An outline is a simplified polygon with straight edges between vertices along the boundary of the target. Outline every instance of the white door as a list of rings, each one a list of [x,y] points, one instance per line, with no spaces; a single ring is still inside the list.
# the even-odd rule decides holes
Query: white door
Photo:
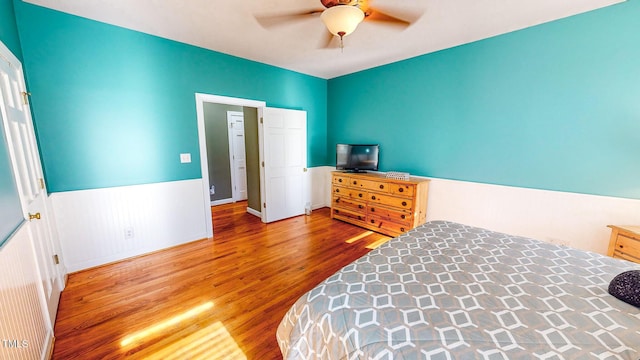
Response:
[[[307,120],[305,111],[271,108],[265,107],[262,111],[260,131],[260,145],[262,166],[261,171],[262,214],[264,222],[271,222],[304,214],[308,200],[307,145]]]
[[[53,327],[61,290],[64,286],[63,273],[57,254],[60,247],[56,245],[54,235],[47,205],[48,200],[42,173],[42,169],[33,127],[21,65],[17,59],[3,47],[0,51],[0,78],[0,84],[2,120],[5,131],[25,219],[29,220],[27,227],[32,240],[45,300],[50,321]]]
[[[247,200],[246,158],[244,126],[244,116],[243,112],[229,111],[227,113],[229,144],[230,162],[231,172],[232,194],[233,201]]]

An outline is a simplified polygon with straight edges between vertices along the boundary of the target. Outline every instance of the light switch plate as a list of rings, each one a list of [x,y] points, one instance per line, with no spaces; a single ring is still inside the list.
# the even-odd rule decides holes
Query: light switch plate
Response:
[[[181,163],[191,163],[191,154],[189,153],[181,153],[180,155],[180,159]]]

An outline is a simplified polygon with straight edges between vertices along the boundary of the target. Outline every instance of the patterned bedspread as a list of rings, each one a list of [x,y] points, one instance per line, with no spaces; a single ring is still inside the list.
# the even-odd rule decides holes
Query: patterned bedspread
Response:
[[[334,274],[298,300],[284,317],[277,331],[278,342],[285,359],[621,359],[640,360],[640,310],[607,294],[608,284],[615,275],[630,269],[640,269],[639,265],[592,253],[449,222],[435,220],[390,241]]]

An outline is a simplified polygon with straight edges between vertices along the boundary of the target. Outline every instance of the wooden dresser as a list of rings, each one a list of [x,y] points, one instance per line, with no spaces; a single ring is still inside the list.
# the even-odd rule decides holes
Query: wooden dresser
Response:
[[[612,230],[607,255],[616,258],[621,258],[633,262],[640,263],[640,226],[624,226],[608,225]]]
[[[370,230],[392,236],[397,236],[425,222],[426,216],[429,179],[411,178],[407,181],[390,179],[381,174],[369,173],[349,173],[336,171],[332,173],[332,201],[331,214],[332,218],[337,219],[357,225]]]

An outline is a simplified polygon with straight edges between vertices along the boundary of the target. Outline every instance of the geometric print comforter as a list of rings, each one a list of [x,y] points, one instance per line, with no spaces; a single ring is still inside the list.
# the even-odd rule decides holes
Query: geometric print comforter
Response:
[[[608,284],[614,276],[626,270],[640,269],[639,265],[593,253],[450,222],[432,221],[391,240],[337,272],[299,299],[284,317],[277,331],[278,343],[285,359],[619,359],[640,360],[640,310],[607,294]]]

